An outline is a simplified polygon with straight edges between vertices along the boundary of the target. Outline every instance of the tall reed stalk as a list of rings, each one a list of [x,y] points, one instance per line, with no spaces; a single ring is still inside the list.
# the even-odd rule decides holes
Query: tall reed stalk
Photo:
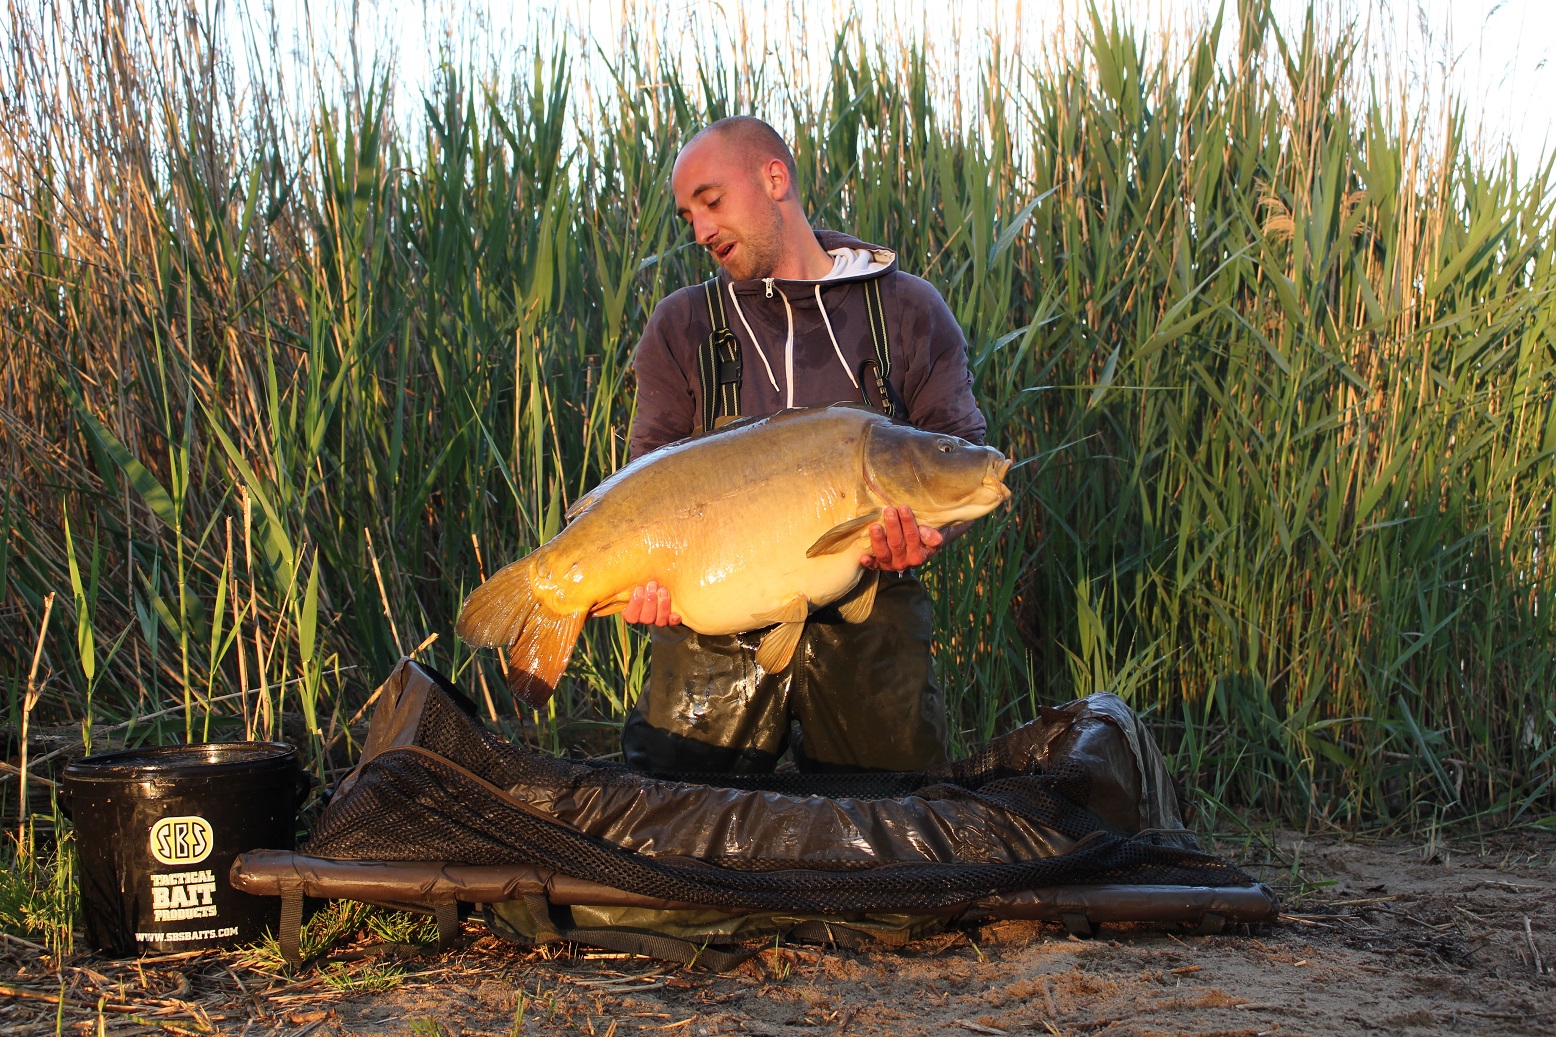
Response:
[[[1019,458],[1015,503],[930,565],[942,671],[964,747],[1074,695],[1112,690],[1147,712],[1202,801],[1350,825],[1496,811],[1516,819],[1550,818],[1556,722],[1549,544],[1556,441],[1551,172],[1470,147],[1460,111],[1429,125],[1396,88],[1356,65],[1353,34],[1276,30],[1266,0],[1173,38],[1151,37],[1082,6],[1079,31],[1034,54],[989,43],[975,94],[941,72],[942,54],[841,31],[830,54],[708,56],[693,79],[635,40],[584,81],[561,36],[514,70],[445,66],[425,99],[397,94],[388,75],[362,70],[338,93],[263,54],[254,90],[234,86],[231,42],[193,6],[12,9],[0,94],[10,100],[0,151],[0,626],[0,679],[19,710],[26,640],[52,590],[73,619],[52,627],[37,718],[81,726],[89,744],[249,734],[300,741],[321,770],[351,755],[350,722],[400,653],[442,632],[425,656],[484,699],[510,733],[559,749],[628,708],[645,677],[644,639],[616,619],[592,622],[548,714],[514,713],[494,658],[474,656],[448,633],[462,597],[490,571],[554,536],[571,501],[622,463],[632,412],[630,349],[657,299],[710,271],[676,222],[665,183],[679,141],[709,118],[754,109],[790,132],[815,221],[889,245],[942,290],[967,333],[991,441]],[[783,71],[828,59],[830,85],[813,97]]]

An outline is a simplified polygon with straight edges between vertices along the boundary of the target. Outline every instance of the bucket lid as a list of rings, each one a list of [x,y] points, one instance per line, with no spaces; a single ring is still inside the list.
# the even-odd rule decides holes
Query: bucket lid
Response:
[[[249,741],[205,743],[188,745],[153,746],[92,755],[71,762],[64,768],[63,779],[77,781],[141,779],[171,777],[210,777],[276,769],[278,764],[289,770],[296,767],[296,751],[289,743]]]

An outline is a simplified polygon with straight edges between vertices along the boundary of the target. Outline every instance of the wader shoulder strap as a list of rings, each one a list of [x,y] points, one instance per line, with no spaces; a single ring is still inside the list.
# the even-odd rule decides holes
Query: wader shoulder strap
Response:
[[[891,362],[889,342],[880,288],[880,278],[873,278],[865,283],[868,320],[874,351],[874,361],[867,360],[861,366],[861,394],[865,403],[874,405],[863,388],[863,375],[866,368],[873,367],[880,409],[889,417],[905,419],[906,409],[890,383]]]
[[[709,431],[739,416],[742,367],[739,344],[728,324],[718,278],[714,276],[703,284],[712,331],[698,347],[698,371],[702,401],[702,430]]]

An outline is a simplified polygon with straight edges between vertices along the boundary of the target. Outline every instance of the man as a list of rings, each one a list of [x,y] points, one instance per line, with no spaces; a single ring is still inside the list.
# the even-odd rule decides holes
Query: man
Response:
[[[671,182],[679,213],[721,269],[716,280],[672,293],[654,311],[633,357],[639,396],[629,452],[632,458],[735,417],[770,414],[786,408],[865,400],[920,428],[981,442],[986,424],[971,393],[964,336],[943,300],[929,283],[898,270],[895,252],[840,233],[812,230],[800,202],[792,153],[772,127],[750,116],[716,121],[690,139],[676,160]],[[769,675],[754,663],[755,635],[703,636],[680,626],[667,590],[652,583],[633,592],[625,620],[653,625],[649,679],[622,732],[625,757],[634,768],[662,772],[766,772],[791,744],[791,720],[800,729],[792,750],[802,771],[917,770],[945,759],[946,718],[943,698],[932,674],[930,601],[911,571],[966,527],[919,527],[908,508],[887,508],[860,563],[884,574],[872,614],[864,624],[844,624],[833,608],[814,612],[790,667]]]

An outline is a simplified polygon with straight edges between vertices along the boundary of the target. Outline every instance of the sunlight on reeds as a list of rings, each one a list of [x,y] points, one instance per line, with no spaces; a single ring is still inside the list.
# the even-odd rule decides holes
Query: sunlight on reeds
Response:
[[[889,245],[943,291],[967,333],[991,441],[1020,459],[1014,505],[932,564],[942,671],[963,748],[1076,694],[1113,690],[1150,714],[1202,803],[1344,824],[1457,816],[1486,808],[1527,820],[1551,813],[1555,725],[1548,553],[1555,436],[1550,173],[1468,145],[1461,112],[1428,125],[1392,79],[1360,66],[1349,30],[1275,29],[1264,2],[1245,0],[1219,22],[1148,35],[1083,6],[1041,52],[983,42],[975,82],[943,74],[944,54],[844,27],[824,53],[711,52],[694,82],[659,54],[653,29],[586,78],[562,29],[513,69],[443,65],[426,99],[399,95],[387,70],[358,69],[339,90],[293,78],[261,25],[234,41],[180,3],[12,11],[1,86],[9,129],[0,145],[0,453],[5,457],[0,532],[0,677],[17,721],[45,595],[58,594],[34,725],[75,728],[94,749],[149,740],[286,736],[326,771],[352,757],[366,697],[399,655],[441,632],[421,656],[457,678],[510,733],[560,751],[621,715],[644,680],[645,641],[616,619],[591,623],[550,715],[515,714],[494,658],[474,656],[449,633],[460,600],[486,574],[554,535],[571,500],[622,463],[632,410],[628,353],[656,300],[710,270],[676,223],[664,183],[679,140],[707,119],[754,108],[791,127],[815,220]],[[781,59],[829,71],[819,95],[782,88]],[[274,74],[239,92],[232,57]]]

